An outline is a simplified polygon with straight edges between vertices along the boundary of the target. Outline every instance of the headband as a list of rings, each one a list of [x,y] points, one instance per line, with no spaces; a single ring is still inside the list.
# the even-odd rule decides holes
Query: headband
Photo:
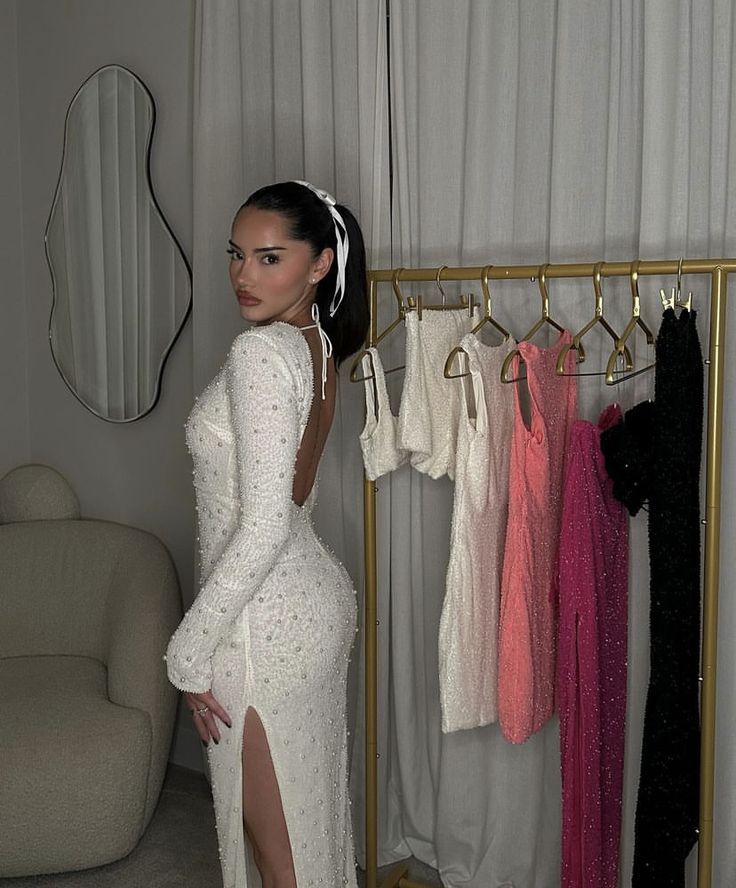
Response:
[[[345,290],[345,270],[349,249],[349,240],[346,227],[343,219],[336,207],[336,200],[327,192],[303,180],[292,180],[306,187],[322,200],[328,209],[334,221],[336,244],[336,281],[335,292],[331,301],[329,309],[330,316],[334,316],[344,296]]]

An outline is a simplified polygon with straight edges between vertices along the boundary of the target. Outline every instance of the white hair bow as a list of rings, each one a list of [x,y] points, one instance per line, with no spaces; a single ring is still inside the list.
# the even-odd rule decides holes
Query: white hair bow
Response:
[[[322,200],[329,210],[335,223],[336,249],[336,281],[335,292],[331,301],[329,309],[330,316],[334,316],[344,296],[345,290],[345,271],[349,248],[349,240],[344,220],[336,207],[336,201],[334,197],[324,190],[319,188],[304,180],[293,180],[309,189]]]

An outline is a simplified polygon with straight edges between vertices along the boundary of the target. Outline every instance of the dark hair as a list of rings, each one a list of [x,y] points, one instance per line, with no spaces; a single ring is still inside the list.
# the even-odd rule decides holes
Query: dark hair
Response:
[[[321,323],[332,343],[336,366],[363,346],[367,335],[370,318],[366,282],[366,265],[364,241],[358,222],[348,208],[337,203],[336,208],[344,220],[349,240],[349,247],[345,273],[345,292],[341,303],[334,316],[330,318],[329,307],[335,291],[337,250],[334,220],[326,204],[310,188],[293,181],[287,181],[263,187],[251,194],[242,207],[253,207],[277,212],[286,218],[290,226],[290,235],[293,239],[307,242],[311,245],[314,258],[325,248],[330,247],[336,254],[328,274],[317,284],[316,300],[319,310]]]

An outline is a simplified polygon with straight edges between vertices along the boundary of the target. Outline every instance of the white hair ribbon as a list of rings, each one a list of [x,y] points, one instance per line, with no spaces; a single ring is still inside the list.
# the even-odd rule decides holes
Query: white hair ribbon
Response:
[[[349,248],[349,240],[346,227],[343,219],[336,207],[336,201],[334,197],[324,190],[319,188],[304,180],[292,180],[306,187],[322,200],[327,207],[335,223],[336,251],[336,281],[335,292],[330,304],[329,311],[331,318],[335,314],[345,294],[345,271]]]

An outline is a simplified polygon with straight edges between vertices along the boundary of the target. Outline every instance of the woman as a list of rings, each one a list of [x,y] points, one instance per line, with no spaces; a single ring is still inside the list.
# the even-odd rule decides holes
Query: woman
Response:
[[[305,182],[284,182],[257,190],[236,213],[229,244],[230,275],[242,318],[255,326],[236,337],[223,367],[198,399],[186,423],[187,442],[193,458],[203,587],[171,640],[166,656],[170,681],[182,691],[210,760],[224,888],[254,888],[244,830],[264,888],[356,886],[347,779],[346,704],[347,665],[357,623],[355,592],[347,572],[316,536],[310,517],[318,466],[333,416],[336,388],[335,365],[362,346],[369,322],[362,234],[352,214],[325,192]]]

